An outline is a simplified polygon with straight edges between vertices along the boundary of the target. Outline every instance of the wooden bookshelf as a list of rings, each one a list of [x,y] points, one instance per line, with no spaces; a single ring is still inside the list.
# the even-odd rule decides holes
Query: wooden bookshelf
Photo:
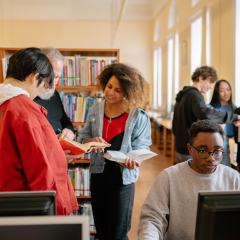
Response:
[[[95,93],[93,92],[97,92],[99,91],[99,87],[97,85],[93,85],[91,86],[56,86],[56,90],[59,91],[64,91],[68,90],[75,91],[82,91],[91,92]]]
[[[72,122],[73,126],[84,126],[85,124],[85,122],[73,122],[73,124]]]
[[[83,57],[111,57],[116,58],[117,62],[119,62],[120,57],[119,53],[119,49],[88,49],[68,48],[57,48],[61,53],[64,56],[69,56],[80,55]],[[4,58],[5,57],[9,58],[9,57],[22,48],[2,47],[0,49],[0,59]],[[91,91],[97,90],[95,86],[90,86],[86,87],[60,87],[64,90],[56,89],[59,91],[71,90],[82,91]],[[3,76],[2,61],[0,61],[0,83],[4,82]]]
[[[90,196],[77,196],[77,199],[90,199],[92,197]]]
[[[69,164],[78,163],[90,163],[90,159],[84,159],[80,160],[82,159],[76,159],[78,160],[74,160],[69,163]]]

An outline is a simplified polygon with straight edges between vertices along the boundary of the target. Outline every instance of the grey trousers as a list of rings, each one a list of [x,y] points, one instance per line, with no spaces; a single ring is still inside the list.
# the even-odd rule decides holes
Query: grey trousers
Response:
[[[191,155],[187,155],[181,154],[175,151],[175,159],[176,163],[179,163],[184,162],[190,159],[192,159],[192,156]]]

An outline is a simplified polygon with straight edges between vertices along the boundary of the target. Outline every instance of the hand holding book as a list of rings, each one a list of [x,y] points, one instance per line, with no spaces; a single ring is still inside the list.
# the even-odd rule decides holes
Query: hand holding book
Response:
[[[95,149],[100,149],[111,146],[109,145],[111,144],[100,142],[89,142],[82,144],[79,143],[71,140],[67,138],[62,138],[64,139],[59,139],[59,141],[63,150],[71,150],[70,154],[73,155],[79,155],[84,153],[88,153]]]

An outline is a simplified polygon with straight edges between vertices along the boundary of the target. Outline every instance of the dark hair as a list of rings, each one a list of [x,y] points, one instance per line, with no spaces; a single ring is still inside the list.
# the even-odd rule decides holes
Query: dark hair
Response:
[[[192,75],[192,80],[193,82],[197,82],[199,81],[199,77],[202,76],[204,80],[210,77],[211,79],[210,81],[213,83],[217,81],[218,80],[218,76],[215,69],[211,67],[206,66],[202,66],[204,67],[197,68],[193,74]]]
[[[50,88],[52,87],[54,72],[53,74],[53,69],[51,64],[49,60],[45,54],[41,52],[41,50],[37,48],[31,47],[33,48],[28,48],[22,49],[18,51],[10,57],[7,72],[6,78],[10,78],[11,77],[16,79],[20,81],[25,81],[26,77],[33,73],[39,73],[38,78],[37,76],[38,82],[38,86],[41,84],[44,79],[46,79],[45,82],[48,82]]]
[[[147,87],[145,79],[142,76],[140,72],[136,69],[125,64],[119,63],[114,63],[106,66],[101,73],[97,78],[98,81],[103,90],[104,91],[110,78],[114,75],[119,81],[121,85],[123,90],[123,94],[127,102],[128,109],[129,108],[133,107],[131,106],[136,106],[140,107],[143,105],[147,91]]]
[[[189,132],[189,140],[190,144],[193,144],[194,139],[195,139],[198,134],[198,133],[202,132],[211,133],[219,133],[224,140],[224,132],[221,126],[215,122],[211,120],[199,120],[199,121],[191,125]]]
[[[216,108],[220,107],[221,105],[221,103],[219,93],[219,88],[221,83],[224,82],[228,84],[230,89],[231,90],[232,90],[230,85],[229,82],[223,79],[222,79],[218,81],[215,85],[213,94],[210,104],[211,105]],[[232,97],[232,92],[230,98],[228,102],[229,103],[232,110],[234,112],[233,108]]]

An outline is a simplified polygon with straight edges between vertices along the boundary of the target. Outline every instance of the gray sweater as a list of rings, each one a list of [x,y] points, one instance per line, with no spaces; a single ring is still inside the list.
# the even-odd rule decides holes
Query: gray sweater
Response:
[[[213,174],[202,174],[198,173],[191,168],[188,164],[189,160],[166,169],[161,172],[155,180],[145,201],[142,208],[138,230],[138,240],[162,240],[164,232],[168,231],[168,240],[194,240],[198,195],[198,191],[210,190],[214,191],[231,190],[240,190],[240,176],[238,172],[224,165],[220,164]],[[166,218],[169,214],[169,225]]]

